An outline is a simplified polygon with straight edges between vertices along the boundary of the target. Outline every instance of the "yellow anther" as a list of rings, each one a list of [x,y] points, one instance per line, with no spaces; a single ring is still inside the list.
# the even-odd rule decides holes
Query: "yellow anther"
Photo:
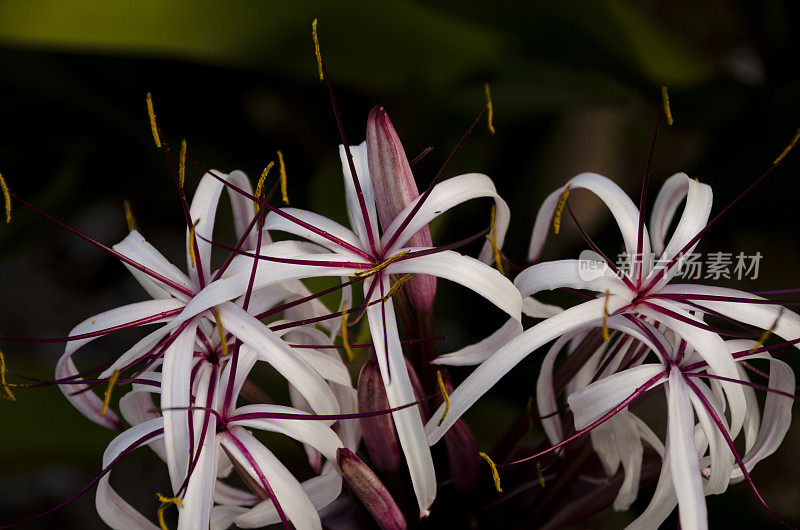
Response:
[[[99,414],[101,416],[105,415],[108,409],[113,389],[116,383],[119,376],[119,370],[114,370],[109,379],[108,385],[104,393],[104,398],[102,407]]]
[[[287,206],[290,204],[288,196],[287,185],[287,175],[283,156],[281,151],[279,149],[277,152],[279,160],[280,178],[280,182],[281,194],[283,203]]]
[[[384,303],[400,290],[405,283],[410,280],[414,276],[411,274],[406,274],[393,283],[386,295],[381,299]]]
[[[266,166],[262,172],[256,187],[255,194],[256,199],[260,200],[264,185],[267,177],[271,169],[274,165],[274,161],[270,161],[270,163]],[[256,202],[255,207],[256,212],[260,211],[259,210],[259,206]]]
[[[184,187],[186,167],[187,144],[185,139],[182,139],[181,141],[179,157],[179,187],[182,188]]]
[[[173,504],[179,507],[184,507],[181,499],[177,497],[172,497],[170,498],[166,497],[160,493],[156,493],[157,497],[161,504],[158,509],[157,515],[159,524],[161,530],[168,530],[164,517],[164,511],[169,505]]]
[[[775,160],[772,165],[777,165],[783,161],[783,160],[796,145],[800,139],[800,127],[791,142]]]
[[[221,348],[222,352],[222,356],[227,356],[229,352],[228,346],[226,338],[226,334],[224,329],[218,309],[215,307],[213,311],[215,318],[220,341]]]
[[[493,204],[491,208],[490,217],[490,232],[486,237],[491,246],[495,261],[496,267],[501,274],[505,275],[502,263],[502,258],[497,244],[496,225],[496,206]]]
[[[159,134],[158,129],[156,118],[153,105],[151,93],[149,91],[146,96],[146,100],[148,113],[151,127],[151,130],[155,144],[157,148],[161,148],[162,146]]]
[[[5,395],[0,395],[3,398],[12,401],[16,401],[16,399],[9,387],[15,385],[9,385],[6,380],[6,372],[5,359],[2,350],[0,350],[0,384],[3,388]]]
[[[347,327],[348,323],[348,306],[346,302],[343,302],[342,307],[341,325],[340,329],[342,337],[342,343],[346,353],[349,362],[353,361],[355,356],[350,346]]]
[[[440,426],[447,416],[449,412],[450,404],[450,399],[442,377],[441,371],[437,370],[437,380],[439,387],[441,393],[444,401],[445,408],[443,413],[441,417],[437,423],[437,426]]]
[[[608,342],[610,339],[608,324],[608,304],[610,296],[610,292],[606,291],[603,309],[602,326],[602,335],[604,342]]]
[[[544,489],[546,485],[541,466],[540,462],[537,460],[535,464],[538,478],[540,486]]]
[[[487,118],[487,122],[488,128],[491,134],[495,134],[495,129],[493,125],[493,106],[490,87],[488,83],[484,83],[484,87],[486,98]]]
[[[6,182],[1,173],[0,176],[0,189],[1,187],[4,199],[5,210],[6,222],[10,224],[11,218],[11,201],[10,192]]]
[[[662,95],[662,102],[665,116],[667,120],[668,125],[672,126],[674,122],[673,117],[671,111],[669,98],[668,89],[666,85],[662,85],[661,91]]]
[[[753,353],[757,350],[761,348],[776,328],[783,314],[784,309],[785,308],[781,307],[778,315],[770,328],[764,331],[760,337],[757,342],[749,352],[749,353]]]
[[[134,215],[133,215],[131,206],[129,201],[126,198],[123,202],[125,217],[128,228],[130,232],[136,231],[136,223]]]
[[[318,21],[315,17],[312,23],[312,35],[314,43],[320,81],[324,80],[323,68],[317,29]]]
[[[567,184],[557,204],[553,220],[554,233],[557,235],[559,234],[561,223],[561,219],[563,211],[566,206],[567,202],[571,189],[569,184]]]
[[[357,277],[365,277],[370,276],[379,272],[386,268],[390,264],[395,261],[403,257],[408,254],[411,250],[405,250],[387,259],[381,263],[372,268],[360,271],[354,274]]]
[[[188,242],[188,249],[190,257],[191,265],[194,268],[196,268],[195,242],[195,231],[197,224],[201,221],[198,218],[194,223],[190,229],[189,237]]]
[[[498,493],[502,493],[503,491],[501,486],[499,474],[497,468],[495,464],[492,460],[487,454],[483,452],[479,452],[479,455],[487,462],[490,467],[495,487]]]

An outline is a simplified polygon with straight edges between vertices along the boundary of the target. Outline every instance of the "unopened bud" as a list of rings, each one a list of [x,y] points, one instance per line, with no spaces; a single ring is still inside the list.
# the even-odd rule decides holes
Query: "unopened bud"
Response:
[[[344,479],[347,484],[358,497],[371,514],[381,528],[387,530],[399,530],[407,528],[405,518],[390,493],[372,470],[351,451],[346,448],[339,448],[337,452],[337,461]]]
[[[480,464],[476,442],[467,424],[459,419],[448,431],[443,437],[446,447],[452,481],[455,488],[464,491],[471,491],[478,487],[480,476]]]
[[[385,231],[402,210],[420,195],[408,160],[401,142],[386,112],[380,107],[374,107],[370,113],[367,126],[367,155],[370,174],[375,192],[376,208],[382,229]],[[432,307],[436,289],[436,278],[428,275],[415,275],[405,288],[410,303],[419,309],[428,309]],[[429,228],[425,226],[410,238],[405,246],[432,246],[432,240]]]
[[[371,461],[376,468],[382,471],[393,471],[399,468],[399,449],[392,417],[390,413],[360,418],[364,442]],[[388,401],[377,360],[372,358],[362,367],[357,386],[359,412],[367,412],[390,409]]]

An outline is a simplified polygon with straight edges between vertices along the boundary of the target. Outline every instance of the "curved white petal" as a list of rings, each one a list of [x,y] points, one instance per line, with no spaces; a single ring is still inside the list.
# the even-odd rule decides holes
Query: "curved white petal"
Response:
[[[110,473],[102,477],[98,483],[95,498],[95,505],[99,516],[107,525],[116,530],[158,530],[159,528],[151,522],[123,499],[109,484]]]
[[[225,530],[231,527],[236,517],[247,512],[248,508],[230,505],[217,505],[212,508],[210,526],[211,530]]]
[[[431,364],[438,364],[454,366],[466,366],[479,364],[485,360],[501,347],[514,337],[522,333],[523,327],[519,321],[512,318],[506,321],[506,323],[488,337],[474,344],[472,344],[454,352],[442,355],[432,360]]]
[[[267,480],[287,518],[299,529],[321,529],[321,524],[318,513],[314,506],[300,484],[280,461],[250,433],[242,428],[234,428],[220,436],[221,443],[225,448],[251,476],[256,482],[261,483],[263,477]]]
[[[553,369],[558,355],[574,334],[565,334],[558,338],[551,347],[543,359],[536,385],[536,402],[543,429],[549,441],[554,444],[563,439],[563,432],[560,414],[557,414],[558,408],[553,382]]]
[[[322,473],[303,482],[301,486],[317,510],[321,510],[332,502],[339,496],[342,486],[342,479],[341,475],[332,464],[328,463],[324,467]],[[267,499],[235,519],[237,525],[246,528],[264,526],[279,523],[280,519],[273,502]]]
[[[213,239],[213,232],[219,199],[224,184],[213,175],[215,175],[227,181],[228,175],[216,170],[210,170],[201,179],[193,195],[190,208],[190,218],[195,227],[197,254],[194,259],[202,266],[204,277],[208,282],[210,271],[210,262],[212,245],[209,241]],[[187,269],[193,282],[198,282],[197,269],[193,266],[189,246],[193,244],[189,237],[191,233],[187,227],[186,233]]]
[[[610,420],[614,436],[614,440],[618,450],[624,471],[624,480],[613,503],[614,511],[626,511],[637,497],[638,493],[643,454],[643,446],[635,423],[631,418],[631,414],[625,410]]]
[[[144,355],[156,346],[161,339],[174,330],[176,326],[171,323],[163,326],[153,331],[138,341],[130,348],[122,354],[107,368],[99,375],[102,379],[110,376],[114,370],[121,369],[133,361]]]
[[[678,502],[681,527],[687,530],[698,530],[708,528],[706,508],[694,436],[694,415],[689,396],[691,392],[679,369],[673,368],[670,372],[668,383],[668,432],[671,474]]]
[[[255,215],[255,206],[253,201],[232,188],[226,186],[231,204],[234,222],[235,236],[239,241]],[[250,180],[244,172],[239,170],[234,170],[228,175],[227,181],[250,195],[254,194]],[[257,227],[253,227],[248,235],[243,248],[250,249],[255,248],[257,241]],[[270,242],[268,232],[264,231],[262,234],[262,245]]]
[[[291,348],[261,322],[233,303],[226,303],[218,306],[221,319],[226,330],[257,352],[259,357],[270,364],[301,392],[315,411],[321,414],[338,414],[338,404],[330,389],[321,376],[295,353]]]
[[[102,467],[105,469],[111,464],[135,443],[139,440],[163,428],[163,422],[161,418],[156,418],[131,427],[118,435],[109,443],[104,452],[102,460]],[[163,434],[157,434],[148,440],[147,443],[151,443],[162,438]]]
[[[704,484],[704,494],[719,494],[725,491],[731,479],[731,473],[734,468],[734,458],[725,439],[704,404],[694,392],[690,392],[689,396],[697,418],[708,443],[711,462],[710,467],[710,474]],[[727,431],[727,424],[719,404],[715,402],[712,392],[702,381],[694,381],[695,386],[697,386],[714,409],[714,411]],[[750,414],[758,414],[758,409],[749,411]]]
[[[603,378],[569,395],[567,400],[574,415],[575,428],[579,430],[587,426],[618,405],[645,383],[666,370],[661,364],[645,364],[637,367],[628,369]]]
[[[129,423],[134,426],[149,420],[155,419],[160,417],[156,409],[150,392],[133,390],[129,392],[122,397],[119,402],[120,411],[124,419]],[[163,439],[150,443],[151,448],[162,460],[166,461],[166,451]]]
[[[540,302],[532,297],[528,296],[523,298],[522,310],[523,314],[532,318],[547,318],[555,315],[564,310],[561,307]]]
[[[329,460],[335,462],[337,449],[343,447],[341,440],[327,423],[311,417],[307,420],[297,419],[237,419],[230,423],[261,430],[280,433],[313,447],[319,451]],[[234,415],[239,415],[251,413],[279,413],[305,415],[309,413],[294,408],[276,405],[249,405],[238,408]]]
[[[633,293],[614,272],[603,263],[601,269],[586,271],[586,260],[567,259],[540,263],[527,268],[516,277],[514,283],[523,297],[534,295],[542,291],[565,287],[589,290],[600,293],[607,292],[632,299]]]
[[[628,255],[635,255],[637,246],[639,215],[639,210],[626,193],[615,183],[606,177],[592,173],[581,173],[567,182],[571,189],[581,188],[591,191],[605,203],[614,217],[620,229]],[[560,188],[547,197],[538,212],[534,226],[528,256],[528,263],[538,260],[542,248],[546,239],[558,202],[566,187]],[[650,239],[645,228],[643,235],[643,244],[642,251],[645,256],[650,256]]]
[[[361,241],[361,248],[370,250],[369,239],[367,225],[377,247],[380,242],[378,230],[378,218],[375,205],[375,193],[370,175],[368,163],[366,141],[357,146],[350,146],[350,151],[362,193],[368,219],[364,218],[352,176],[345,149],[343,145],[339,146],[340,157],[342,164],[344,180],[346,202],[348,213],[353,230],[359,237]]]
[[[354,253],[343,246],[301,225],[294,221],[271,211],[265,218],[264,228],[273,231],[280,231],[296,235],[335,252],[350,255],[351,258],[356,257]],[[293,208],[281,208],[281,211],[336,238],[356,248],[361,248],[362,243],[354,232],[331,219],[310,211]]]
[[[439,183],[433,188],[425,201],[413,218],[398,236],[391,249],[385,250],[389,255],[393,254],[407,243],[410,238],[442,213],[462,203],[475,198],[487,197],[494,200],[496,208],[495,226],[496,232],[496,244],[498,248],[502,248],[510,218],[510,210],[506,202],[498,195],[495,187],[490,178],[482,174],[472,173],[454,177]],[[387,244],[419,201],[419,197],[406,206],[385,231],[382,237],[382,245]],[[483,246],[479,260],[489,263],[493,260],[492,249],[488,243]]]
[[[113,246],[113,249],[126,257],[155,272],[190,291],[194,290],[192,284],[187,276],[168,260],[150,244],[146,240],[139,232],[134,230],[120,242]],[[187,300],[186,295],[152,278],[145,273],[126,264],[127,268],[132,271],[137,270],[134,276],[151,295],[160,298],[165,298],[167,293],[181,300]]]
[[[518,291],[510,281],[495,269],[476,259],[448,250],[403,260],[399,260],[392,263],[386,269],[389,274],[403,274],[410,273],[426,274],[453,281],[470,289],[488,300],[516,320],[520,320],[522,301]],[[414,248],[409,248],[412,252],[426,249]]]
[[[414,402],[416,399],[407,369],[399,336],[393,304],[390,298],[385,303],[372,305],[367,310],[367,316],[375,350],[390,407],[396,407]],[[431,454],[426,440],[418,406],[413,406],[392,412],[400,443],[408,466],[421,515],[426,516],[435,497],[437,487]],[[379,292],[387,293],[390,287],[386,276],[372,280],[382,282]],[[369,287],[365,281],[365,294]]]
[[[675,491],[675,486],[672,479],[672,468],[670,460],[671,451],[669,449],[669,440],[667,443],[667,449],[664,453],[661,469],[656,488],[650,503],[641,515],[629,525],[626,530],[651,530],[656,528],[660,528],[662,524],[674,509],[678,502]]]
[[[218,504],[241,506],[252,506],[261,502],[261,499],[250,491],[246,491],[229,485],[221,481],[217,481],[214,491],[214,502]],[[241,513],[247,510],[246,507]]]
[[[116,414],[110,408],[104,415],[100,415],[104,402],[84,384],[60,384],[59,388],[72,405],[88,419],[102,426],[116,430],[121,428],[121,424]],[[74,376],[79,373],[70,355],[65,353],[56,364],[55,375],[56,379],[64,379]]]

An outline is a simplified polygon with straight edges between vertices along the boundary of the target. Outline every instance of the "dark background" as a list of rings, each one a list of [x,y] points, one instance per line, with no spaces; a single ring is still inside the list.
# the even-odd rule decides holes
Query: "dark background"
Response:
[[[182,267],[184,226],[166,159],[153,146],[145,108],[145,94],[152,91],[160,124],[173,146],[186,137],[190,154],[204,165],[226,171],[240,168],[255,178],[279,148],[285,153],[292,204],[344,220],[337,129],[324,87],[318,80],[310,31],[311,20],[318,16],[321,45],[350,140],[361,142],[368,111],[376,103],[386,107],[411,158],[428,146],[435,148],[414,170],[423,188],[483,106],[483,82],[490,82],[494,98],[494,137],[480,124],[446,175],[472,171],[489,174],[512,207],[512,224],[504,252],[515,261],[524,261],[533,218],[543,197],[579,171],[597,171],[614,179],[636,199],[660,103],[660,84],[669,85],[675,126],[661,131],[655,150],[651,201],[664,178],[681,170],[713,186],[717,212],[770,165],[800,126],[800,82],[797,40],[798,9],[792,1],[676,1],[378,2],[139,1],[121,2],[0,1],[0,169],[13,191],[106,244],[113,244],[127,234],[122,201],[129,199],[143,234],[169,258]],[[60,337],[89,315],[146,297],[115,260],[15,204],[12,225],[0,225],[0,333],[22,337]],[[0,523],[44,510],[78,490],[99,470],[102,451],[113,435],[78,415],[55,388],[17,391],[17,402],[0,401]],[[747,290],[795,288],[800,257],[796,230],[799,154],[795,154],[703,240],[701,250],[764,255],[758,280],[726,283]],[[533,393],[536,360],[523,362],[468,415],[482,448],[496,440]],[[503,320],[471,294],[440,281],[439,327],[449,336],[441,351],[452,351]],[[753,476],[765,497],[783,517],[800,522],[797,447],[800,429],[794,428],[776,455],[758,466]],[[116,487],[146,513],[155,514],[155,491],[166,488],[166,472],[155,457],[142,451],[114,473]],[[767,516],[742,484],[720,497],[707,498],[712,526],[768,524]],[[61,346],[2,344],[10,371],[32,375],[51,374]],[[436,242],[454,241],[485,227],[489,209],[481,201],[457,209],[433,227]],[[594,198],[575,192],[573,205],[581,220],[611,254],[619,251],[619,238],[610,216]],[[92,493],[40,525],[98,527]],[[545,257],[574,257],[585,246],[567,222],[563,234],[550,240]],[[134,335],[122,335],[86,347],[85,358],[104,359],[130,345]],[[621,527],[631,515],[606,512],[590,525]],[[186,187],[191,190],[203,172],[190,167]],[[646,506],[652,489],[643,491],[633,512]]]

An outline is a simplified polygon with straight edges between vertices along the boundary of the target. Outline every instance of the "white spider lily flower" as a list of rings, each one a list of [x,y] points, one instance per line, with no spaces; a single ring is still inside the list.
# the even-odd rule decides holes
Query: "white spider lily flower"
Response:
[[[514,281],[524,298],[542,291],[563,288],[593,291],[598,297],[576,305],[535,325],[491,354],[452,394],[449,416],[440,426],[432,420],[426,427],[429,444],[436,443],[447,430],[472,404],[527,355],[551,341],[567,334],[600,327],[605,322],[608,328],[641,327],[649,320],[676,332],[708,363],[710,373],[733,380],[739,374],[719,330],[708,325],[696,313],[715,313],[744,324],[766,329],[789,341],[800,337],[800,316],[784,312],[774,303],[745,292],[698,285],[667,285],[675,274],[679,258],[693,249],[708,220],[712,199],[711,188],[679,173],[666,180],[657,198],[651,222],[652,231],[649,236],[639,211],[630,199],[615,183],[600,175],[585,173],[577,176],[547,198],[537,216],[532,238],[529,259],[537,258],[544,243],[547,231],[560,199],[570,187],[589,189],[605,202],[620,228],[627,254],[634,257],[628,270],[620,270],[608,259],[590,275],[586,275],[579,260],[563,260],[536,264],[522,271]],[[731,409],[731,435],[736,436],[745,422],[747,406],[741,386],[723,379],[720,383]],[[670,225],[678,206],[685,198],[686,204],[670,240],[665,243],[666,228]],[[658,259],[655,266],[646,259],[636,259],[635,256],[649,256],[651,247],[656,251]],[[446,364],[458,362],[458,354],[438,358],[435,362]]]
[[[225,528],[233,523],[241,527],[258,527],[280,522],[301,529],[321,528],[318,511],[338,497],[341,487],[341,477],[334,464],[324,464],[321,474],[301,484],[270,450],[249,432],[254,429],[280,433],[315,448],[330,462],[336,462],[336,451],[345,445],[331,427],[339,416],[320,416],[290,407],[260,404],[237,406],[238,394],[249,372],[260,358],[256,351],[243,344],[239,350],[237,363],[228,363],[223,369],[199,356],[193,364],[191,387],[194,405],[190,407],[194,445],[189,448],[189,470],[177,493],[180,498],[178,528],[207,528],[213,518],[215,528]],[[163,442],[168,417],[179,411],[164,409],[162,417],[154,407],[150,393],[158,393],[159,373],[149,373],[143,378],[152,380],[156,386],[137,384],[121,401],[121,412],[132,427],[117,437],[107,448],[103,461],[104,473],[123,455],[146,442],[156,453],[167,461],[169,453]],[[122,500],[111,487],[106,474],[98,486],[96,504],[103,520],[114,528],[152,528],[151,524]],[[221,482],[235,467],[257,493],[243,491]],[[142,525],[129,526],[138,520]]]
[[[486,263],[453,251],[430,247],[406,247],[410,238],[442,213],[470,199],[486,197],[494,200],[496,207],[496,244],[501,246],[508,225],[509,211],[506,204],[498,195],[490,179],[484,175],[470,174],[453,177],[430,188],[403,209],[383,234],[379,233],[374,191],[369,171],[366,143],[356,147],[340,149],[344,174],[347,204],[352,230],[312,212],[290,208],[270,212],[265,219],[264,229],[295,234],[317,245],[316,252],[302,255],[283,252],[276,246],[259,249],[261,259],[273,262],[273,266],[260,268],[256,273],[253,288],[295,279],[317,277],[347,277],[364,280],[365,310],[390,406],[394,408],[413,402],[415,398],[406,368],[390,293],[390,275],[424,274],[450,280],[472,289],[516,320],[520,320],[521,298],[511,282]],[[432,460],[418,412],[415,407],[393,412],[401,446],[406,458],[421,514],[426,515],[436,495],[436,483]],[[209,285],[186,308],[185,315],[197,315],[222,302],[243,294],[248,286],[246,279],[252,259],[249,254],[235,258],[226,275],[227,280]],[[494,257],[488,242],[481,254],[482,259],[489,261]]]

